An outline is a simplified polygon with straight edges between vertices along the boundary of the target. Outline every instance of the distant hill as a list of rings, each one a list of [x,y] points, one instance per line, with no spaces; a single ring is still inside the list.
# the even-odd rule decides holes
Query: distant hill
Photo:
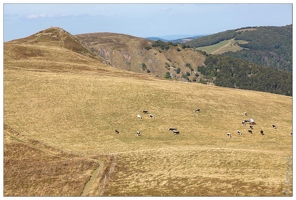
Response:
[[[155,41],[160,40],[164,42],[168,42],[169,40],[164,39],[157,37],[148,37],[144,39]]]
[[[164,42],[181,43],[179,44],[184,43],[190,41],[197,38],[203,37],[204,35],[191,36],[185,35],[173,35],[171,36],[154,37],[148,37],[144,39],[146,39],[155,41],[160,40]]]
[[[184,43],[190,47],[194,47],[207,52],[208,53],[212,53],[214,52],[232,57],[238,58],[249,61],[262,66],[266,66],[285,70],[292,71],[292,25],[288,25],[286,26],[277,27],[273,26],[251,27],[247,27],[233,30],[229,30],[215,34],[199,38],[186,42]],[[216,51],[214,50],[222,47],[222,46],[227,47],[222,51]],[[229,43],[221,44],[225,41],[229,41],[233,39],[233,43]]]
[[[179,39],[171,40],[171,42],[176,43],[180,43],[181,44],[186,42],[191,41],[194,39],[202,37],[204,37],[204,35],[196,35],[198,36],[188,37],[181,38]]]
[[[187,38],[194,37],[196,36],[190,35],[182,34],[184,35],[179,34],[181,35],[169,35],[159,36],[157,37],[167,41],[171,41],[183,38]]]

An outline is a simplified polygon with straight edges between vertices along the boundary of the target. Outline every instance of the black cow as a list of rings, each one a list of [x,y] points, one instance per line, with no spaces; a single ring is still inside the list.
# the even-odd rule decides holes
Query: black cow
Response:
[[[196,112],[200,112],[200,109],[198,108],[194,111]]]

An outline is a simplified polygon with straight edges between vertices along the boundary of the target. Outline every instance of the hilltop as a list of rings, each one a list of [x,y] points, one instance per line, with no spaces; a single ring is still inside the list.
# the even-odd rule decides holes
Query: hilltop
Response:
[[[68,32],[61,28],[57,27],[52,27],[38,32],[28,37],[16,40],[13,40],[6,43],[13,44],[37,44],[41,46],[44,45],[51,47],[62,47],[67,49],[87,56],[93,58],[97,59],[102,62],[102,58],[97,57],[86,44],[82,42]]]
[[[28,37],[4,43],[4,60],[6,69],[11,67],[26,68],[50,71],[67,71],[84,69],[85,70],[96,70],[97,66],[101,66],[107,63],[107,61],[91,52],[91,50],[88,46],[66,31],[57,27],[52,27],[41,31]]]
[[[26,38],[4,43],[4,183],[3,190],[4,196],[293,196],[292,189],[293,138],[290,134],[292,130],[292,97],[256,91],[236,89],[158,78],[150,73],[140,73],[119,69],[108,64],[109,60],[98,56],[89,44],[87,49],[79,39],[60,29],[50,28]],[[137,39],[129,38],[130,49],[133,45],[163,59],[168,55],[175,55],[178,47],[193,58],[201,53],[190,49],[159,42],[149,44],[145,39],[140,47]],[[110,46],[110,55],[122,52],[123,61],[128,62],[129,53],[142,53],[130,51],[123,41],[123,36],[115,42],[108,36],[111,45],[118,44],[117,49]],[[256,119],[252,134],[248,133],[249,125],[243,126],[241,121],[250,118]],[[168,130],[172,127],[177,128],[181,133],[177,136]],[[171,63],[186,61],[184,54]],[[148,114],[143,114],[144,109],[155,116],[151,119]],[[137,119],[137,114],[141,114],[143,119]],[[136,135],[137,130],[141,132],[141,137]],[[237,135],[237,130],[241,131],[243,135]],[[264,130],[264,135],[260,135],[260,130]],[[228,131],[233,137],[227,137]],[[278,127],[273,129],[272,123]],[[198,107],[200,112],[194,112]]]

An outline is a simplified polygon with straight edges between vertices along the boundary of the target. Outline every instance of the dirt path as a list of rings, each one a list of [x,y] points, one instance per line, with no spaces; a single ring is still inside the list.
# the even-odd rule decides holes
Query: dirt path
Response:
[[[231,42],[232,43],[234,39],[235,38],[231,39],[228,43],[224,45],[212,52],[212,54],[214,54],[218,52],[222,49],[228,46],[230,46]]]
[[[87,193],[88,195],[89,190],[93,184],[95,180],[99,178],[98,175],[101,170],[103,170],[104,165],[104,161],[101,161],[97,160],[99,163],[99,165],[92,173],[89,180],[84,187],[83,191],[81,195],[82,196],[87,196]]]

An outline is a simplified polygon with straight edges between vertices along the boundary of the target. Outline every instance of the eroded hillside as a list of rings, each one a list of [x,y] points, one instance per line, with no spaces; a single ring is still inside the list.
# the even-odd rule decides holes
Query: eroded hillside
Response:
[[[156,42],[127,35],[110,33],[92,33],[90,34],[81,34],[76,36],[91,47],[96,54],[106,59],[115,67],[121,69],[142,73],[150,73],[158,77],[162,78],[166,76],[180,80],[184,80],[195,81],[199,79],[197,73],[197,67],[202,65],[205,58],[203,54],[190,48],[182,48],[181,45],[170,45],[169,48],[163,48],[153,45]]]

